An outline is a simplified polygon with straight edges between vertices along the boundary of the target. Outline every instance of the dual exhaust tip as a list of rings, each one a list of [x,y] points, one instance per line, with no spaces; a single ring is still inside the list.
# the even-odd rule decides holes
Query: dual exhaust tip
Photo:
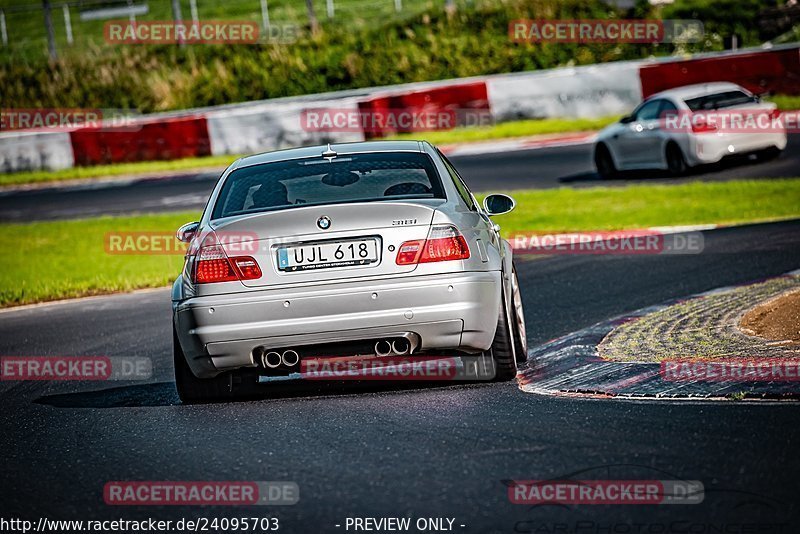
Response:
[[[299,354],[293,350],[287,350],[282,352],[272,351],[266,351],[262,348],[259,348],[261,362],[264,368],[274,369],[279,367],[282,365],[290,368],[295,367],[299,364],[300,360]]]
[[[294,350],[276,351],[272,350],[268,350],[264,347],[256,347],[253,352],[254,357],[264,368],[271,369],[276,369],[282,366],[285,368],[294,368],[298,366],[300,362],[300,355]],[[375,343],[374,347],[375,355],[379,357],[396,356],[403,356],[411,354],[417,344],[412,344],[411,340],[401,336],[401,338],[380,340]]]
[[[403,356],[411,353],[412,347],[408,339],[402,338],[394,340],[381,340],[376,342],[374,348],[376,356],[382,357],[391,356]]]

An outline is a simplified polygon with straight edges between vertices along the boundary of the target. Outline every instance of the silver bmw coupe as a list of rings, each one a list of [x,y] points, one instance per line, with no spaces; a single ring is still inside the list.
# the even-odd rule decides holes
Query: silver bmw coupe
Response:
[[[180,227],[177,238],[189,244],[184,268],[172,289],[175,374],[177,389],[182,402],[197,402],[234,397],[238,390],[269,377],[301,375],[303,359],[316,358],[442,356],[480,358],[496,381],[512,379],[527,353],[523,307],[511,249],[490,217],[512,211],[515,201],[503,194],[488,195],[481,206],[443,153],[427,142],[395,141],[355,143],[290,149],[240,158],[221,174],[200,220]]]

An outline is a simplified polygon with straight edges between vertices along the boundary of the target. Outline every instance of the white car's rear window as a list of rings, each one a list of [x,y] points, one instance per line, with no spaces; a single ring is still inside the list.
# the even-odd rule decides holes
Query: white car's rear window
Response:
[[[745,105],[757,102],[757,98],[740,91],[727,91],[685,100],[686,105],[693,111],[713,110]]]

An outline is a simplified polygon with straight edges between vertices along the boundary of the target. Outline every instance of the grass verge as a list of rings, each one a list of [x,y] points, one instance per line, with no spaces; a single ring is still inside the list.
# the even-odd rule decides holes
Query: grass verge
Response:
[[[729,224],[800,216],[800,178],[749,180],[722,182],[694,182],[676,185],[637,185],[625,187],[600,187],[581,189],[564,188],[544,190],[527,190],[510,192],[517,201],[518,208],[509,214],[496,218],[506,235],[521,232],[539,231],[548,232],[587,230],[611,230],[641,228],[656,226],[708,224]]]
[[[179,255],[108,255],[105,246],[107,233],[160,231],[169,234],[182,224],[199,216],[196,212],[178,213],[21,224],[0,224],[0,248],[7,252],[0,257],[0,307],[50,300],[168,285],[180,270],[183,258]],[[516,211],[496,219],[505,233],[619,229],[669,225],[748,222],[775,218],[800,217],[800,178],[776,180],[754,180],[711,183],[699,182],[677,185],[639,185],[621,188],[600,187],[583,189],[527,190],[511,192],[518,202]]]
[[[772,95],[764,98],[764,100],[775,103],[780,110],[788,111],[792,111],[800,109],[800,96],[784,95]]]
[[[402,134],[391,137],[389,139],[415,139],[426,140],[437,145],[498,139],[562,133],[592,131],[599,130],[620,119],[618,116],[591,119],[583,119],[579,118],[569,119],[556,118],[550,119],[538,119],[514,121],[479,127],[461,127],[446,131],[437,131]]]
[[[173,232],[182,224],[198,218],[198,212],[122,217],[109,217],[53,222],[39,222],[24,224],[0,224],[0,246],[5,252],[0,260],[0,305],[5,306],[168,285],[181,269],[183,258],[179,255],[116,255],[106,253],[106,233],[111,232]]]

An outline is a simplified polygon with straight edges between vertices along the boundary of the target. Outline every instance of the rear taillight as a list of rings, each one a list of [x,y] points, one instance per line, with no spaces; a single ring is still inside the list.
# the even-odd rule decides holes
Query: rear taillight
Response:
[[[260,268],[255,259],[249,256],[239,256],[231,259],[237,270],[239,275],[239,278],[243,280],[249,280],[261,278],[262,274]]]
[[[404,265],[466,259],[470,257],[469,248],[465,239],[455,227],[450,225],[432,226],[427,240],[417,240],[404,242],[400,247],[396,260],[397,265]]]
[[[695,133],[705,133],[717,131],[717,126],[714,124],[709,124],[703,120],[692,123],[692,131]]]
[[[195,258],[192,280],[198,284],[257,279],[263,275],[255,259],[249,256],[238,256],[229,258],[220,245],[201,246]]]
[[[234,281],[238,279],[228,258],[221,246],[217,245],[207,246],[201,248],[196,258],[194,272],[194,282],[198,284],[229,281]]]
[[[419,261],[422,263],[466,259],[470,257],[470,253],[466,240],[454,226],[445,225],[447,226],[433,226],[425,244],[422,255]]]
[[[400,247],[396,260],[397,265],[409,265],[418,263],[418,260],[425,243],[425,240],[418,240],[416,241],[412,241],[404,242]]]

